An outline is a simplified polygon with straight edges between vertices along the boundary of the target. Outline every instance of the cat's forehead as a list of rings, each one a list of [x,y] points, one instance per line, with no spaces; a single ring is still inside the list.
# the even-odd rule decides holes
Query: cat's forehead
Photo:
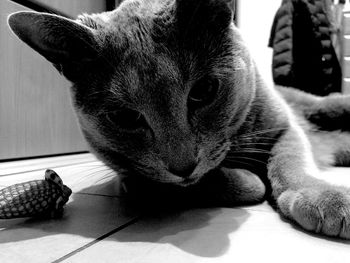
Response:
[[[184,88],[183,81],[183,73],[181,69],[178,53],[174,48],[174,44],[168,45],[154,41],[153,34],[155,20],[159,19],[159,15],[160,9],[156,1],[150,1],[128,1],[123,5],[114,11],[97,14],[80,16],[79,21],[87,26],[94,28],[104,39],[104,56],[110,66],[114,68],[112,76],[111,85],[109,85],[110,93],[125,104],[130,103],[140,105],[151,103],[162,98],[162,102],[178,93],[182,93]],[[156,103],[161,105],[161,100]]]
[[[157,101],[158,105],[163,99],[163,101],[177,94],[184,93],[183,77],[176,62],[168,57],[166,54],[151,54],[133,53],[123,59],[125,60],[117,65],[116,73],[113,77],[110,87],[109,87],[114,94],[118,94],[124,102],[129,102],[133,104],[149,106],[150,103]]]
[[[206,44],[196,38],[187,45],[187,39],[179,38],[180,30],[175,17],[175,0],[126,0],[116,10],[99,14],[79,16],[80,23],[90,27],[101,37],[103,45],[102,55],[109,66],[113,68],[112,79],[110,87],[113,94],[117,94],[123,101],[132,101],[140,105],[144,101],[149,101],[159,98],[168,98],[175,95],[184,94],[190,85],[206,74],[216,72],[218,68],[223,67],[217,58],[230,53],[220,51],[229,44],[223,46],[217,37],[210,37]]]

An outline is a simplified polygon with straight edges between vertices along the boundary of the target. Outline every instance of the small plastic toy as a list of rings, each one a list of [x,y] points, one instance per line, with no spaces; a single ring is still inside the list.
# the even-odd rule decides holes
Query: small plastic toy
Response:
[[[45,180],[35,180],[17,184],[15,184],[0,190],[0,219],[7,219],[25,217],[42,217],[57,218],[62,216],[63,212],[63,206],[68,200],[72,192],[70,188],[64,185],[57,173],[52,170],[47,169],[45,173]]]

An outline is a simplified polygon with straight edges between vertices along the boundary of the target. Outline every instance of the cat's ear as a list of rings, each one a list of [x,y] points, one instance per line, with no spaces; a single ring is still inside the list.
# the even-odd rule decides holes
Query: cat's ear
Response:
[[[99,45],[93,30],[72,20],[59,16],[50,14],[33,12],[17,12],[9,16],[8,23],[13,32],[23,41],[55,65],[60,67],[66,63],[77,63],[77,64],[92,60],[98,56],[99,49]]]
[[[196,35],[203,33],[210,33],[214,34],[228,28],[233,19],[234,0],[176,0],[176,15],[178,26],[185,34],[186,32],[186,37]]]

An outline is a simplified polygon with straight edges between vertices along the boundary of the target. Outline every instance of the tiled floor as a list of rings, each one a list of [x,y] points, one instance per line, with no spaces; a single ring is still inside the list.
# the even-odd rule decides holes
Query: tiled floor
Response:
[[[284,221],[265,203],[257,206],[234,208],[193,209],[184,211],[164,212],[147,216],[143,216],[131,207],[127,206],[123,195],[118,186],[118,178],[89,154],[59,157],[0,164],[0,188],[16,183],[41,178],[46,168],[53,168],[74,192],[66,207],[64,218],[55,220],[44,220],[24,219],[0,220],[0,262],[127,262],[147,262],[151,263],[164,262],[267,262],[271,263],[288,262],[348,262],[350,258],[350,242],[322,238],[306,233]],[[350,169],[337,168],[324,174],[323,177],[332,182],[350,186]]]

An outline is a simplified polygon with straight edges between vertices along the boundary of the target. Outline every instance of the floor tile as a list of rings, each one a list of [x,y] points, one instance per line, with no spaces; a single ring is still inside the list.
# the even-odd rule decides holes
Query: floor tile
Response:
[[[137,216],[137,212],[130,208],[125,207],[124,201],[117,198],[88,195],[74,194],[69,203],[66,205],[64,217],[62,219],[48,220],[22,219],[0,220],[0,261],[12,263],[17,262],[50,262],[67,254],[85,245],[108,232],[128,222]]]
[[[137,218],[139,214],[136,210],[126,204],[125,200],[117,197],[118,193],[118,176],[112,173],[96,159],[88,157],[84,160],[91,160],[86,163],[77,163],[74,157],[71,163],[64,159],[61,164],[58,159],[46,164],[38,164],[38,170],[12,175],[0,176],[0,185],[7,186],[17,183],[38,179],[43,179],[46,168],[53,168],[60,175],[64,183],[74,191],[65,208],[64,218],[54,220],[22,219],[0,220],[0,262],[50,262],[58,259],[93,242],[97,239]]]
[[[124,199],[118,176],[91,156],[86,156],[88,161],[80,162],[58,161],[38,164],[35,171],[25,168],[22,174],[0,176],[0,187],[35,179],[43,179],[45,168],[53,168],[61,177],[66,185],[73,189],[73,194],[66,208],[64,218],[56,220],[38,220],[28,219],[0,220],[0,262],[50,262],[61,258],[65,262],[143,262],[147,263],[180,262],[267,262],[271,263],[288,262],[316,262],[320,263],[341,262],[350,257],[350,242],[329,239],[309,234],[286,222],[265,202],[259,205],[234,208],[195,209],[182,211],[162,212],[144,216],[135,222],[133,220],[139,217],[138,211],[129,206]],[[350,168],[338,168],[329,170],[317,176],[335,184],[350,186]],[[119,228],[131,221],[134,223],[120,230]]]
[[[225,208],[209,209],[196,209],[189,211],[176,212],[168,214],[161,214],[144,218],[134,224],[69,258],[64,262],[94,262],[98,259],[102,262],[165,262],[190,262],[267,262],[271,263],[278,262],[317,262],[322,263],[341,262],[350,257],[350,242],[320,237],[305,232],[285,221],[265,202],[263,204],[232,209]],[[332,183],[350,186],[350,168],[342,169],[332,169],[319,175],[323,179]]]
[[[69,258],[65,262],[121,262],[126,263],[137,262],[150,263],[165,262],[169,263],[206,262],[267,262],[272,263],[291,262],[341,262],[350,257],[350,243],[335,241],[317,237],[296,229],[289,224],[281,220],[277,213],[268,213],[261,211],[250,211],[243,209],[219,209],[200,209],[145,218],[123,230],[85,250]]]

